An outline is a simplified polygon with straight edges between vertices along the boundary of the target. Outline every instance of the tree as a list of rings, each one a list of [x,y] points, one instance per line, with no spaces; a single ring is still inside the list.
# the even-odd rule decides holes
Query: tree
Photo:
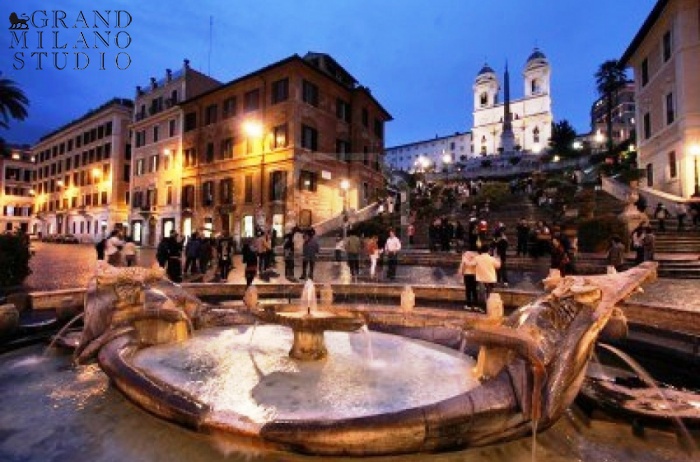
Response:
[[[6,78],[0,78],[0,114],[3,118],[0,121],[0,128],[8,129],[10,120],[11,119],[22,121],[28,116],[27,108],[29,101],[23,91],[18,87],[14,81]]]
[[[576,137],[576,132],[570,123],[565,119],[558,122],[552,123],[551,139],[549,140],[549,144],[554,154],[557,154],[562,157],[573,157],[578,153],[572,148]]]
[[[608,151],[611,151],[613,146],[612,131],[612,113],[614,105],[617,99],[617,91],[626,84],[627,80],[625,69],[621,65],[618,60],[613,59],[602,63],[595,75],[597,90],[600,96],[604,98],[606,102],[606,127],[607,145]]]

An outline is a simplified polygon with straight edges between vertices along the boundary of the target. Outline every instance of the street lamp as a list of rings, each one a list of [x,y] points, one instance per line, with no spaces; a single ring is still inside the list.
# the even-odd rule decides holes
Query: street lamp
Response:
[[[445,182],[446,184],[448,180],[449,168],[449,164],[451,163],[452,159],[451,155],[447,153],[445,153],[442,158],[444,173],[445,171]]]
[[[264,138],[264,129],[262,123],[257,121],[249,120],[243,123],[243,130],[248,138],[256,139],[260,139],[261,143],[260,179],[260,208],[264,211],[263,207],[264,197],[264,163],[265,159]]]

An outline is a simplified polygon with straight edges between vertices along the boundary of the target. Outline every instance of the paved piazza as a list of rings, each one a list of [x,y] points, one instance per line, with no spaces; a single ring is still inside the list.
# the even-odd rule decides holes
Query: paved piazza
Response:
[[[27,285],[33,290],[51,290],[84,287],[94,274],[96,254],[93,246],[83,244],[77,245],[45,243],[37,242],[32,245],[36,252],[31,262],[33,273],[27,280]],[[633,295],[633,300],[644,302],[695,310],[700,310],[700,281],[691,279],[660,279],[645,286],[645,293]],[[396,285],[411,284],[440,284],[448,286],[462,286],[462,281],[455,269],[445,268],[399,265]],[[314,280],[319,283],[332,282],[350,283],[350,275],[346,264],[322,261],[317,263]],[[523,274],[512,271],[510,277],[512,288],[533,289],[538,287],[537,280],[542,276],[535,273],[527,273]],[[138,251],[138,264],[142,266],[154,265],[155,249],[145,248]],[[235,256],[234,281],[244,283],[243,266],[240,262],[240,256]],[[284,277],[270,279],[270,283],[287,282]],[[300,258],[295,267],[295,275],[299,275],[301,271]],[[283,273],[283,262],[278,258],[277,271]],[[266,282],[256,279],[256,284],[265,284]],[[359,279],[361,283],[366,279]]]

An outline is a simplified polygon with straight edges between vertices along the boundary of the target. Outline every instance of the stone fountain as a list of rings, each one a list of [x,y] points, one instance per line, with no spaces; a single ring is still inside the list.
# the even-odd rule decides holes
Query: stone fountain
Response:
[[[252,312],[255,317],[267,323],[277,324],[291,328],[293,332],[293,344],[288,356],[297,360],[306,361],[316,361],[324,359],[328,354],[324,334],[327,330],[349,332],[356,331],[366,322],[357,316],[351,316],[326,310],[319,310],[317,306],[316,290],[313,281],[309,279],[305,283],[302,292],[298,309],[292,311],[279,309],[272,307]]]
[[[655,274],[656,264],[649,262],[619,274],[595,276],[569,276],[561,279],[548,293],[506,317],[495,316],[487,322],[465,323],[464,318],[447,314],[426,316],[416,310],[399,310],[392,316],[363,312],[362,316],[316,309],[312,285],[305,291],[301,304],[289,312],[281,309],[253,311],[242,325],[212,328],[208,307],[148,270],[130,273],[125,269],[102,268],[86,299],[86,329],[76,358],[83,362],[97,352],[100,366],[125,395],[156,415],[200,432],[233,435],[256,441],[260,446],[308,454],[365,456],[444,451],[492,444],[533,434],[556,423],[579,391],[598,335],[613,315],[614,307]],[[324,331],[352,331],[359,327],[363,318],[372,322],[374,329],[417,326],[419,338],[421,327],[441,324],[459,333],[472,349],[486,347],[481,382],[471,383],[474,363],[457,352],[382,333],[374,350],[387,353],[385,367],[391,367],[389,376],[368,376],[372,368],[364,365],[365,342],[360,334],[332,332],[331,361],[315,361],[328,355]],[[233,354],[228,338],[246,338],[256,318],[276,323],[295,331],[291,358],[284,358],[285,329],[272,326],[253,343],[236,341],[237,359],[226,362]],[[385,403],[366,411],[364,402],[342,401],[355,390],[361,399],[376,393],[389,397]],[[297,390],[304,390],[297,400],[321,398],[303,406],[291,401],[282,413],[278,400]],[[419,386],[400,393],[389,388],[404,376]],[[419,371],[413,367],[414,357],[426,357],[429,369]],[[347,367],[329,368],[348,351]],[[228,374],[216,382],[199,383],[222,371]],[[423,393],[425,400],[403,402],[403,397]],[[292,384],[278,393],[268,391],[279,385]],[[269,348],[257,343],[264,339],[274,342]],[[410,350],[410,354],[402,360],[396,353]],[[212,387],[217,388],[216,399],[209,399]],[[298,382],[300,373],[308,374],[305,382]],[[359,366],[357,372],[347,373],[349,366]],[[340,401],[340,411],[330,409]],[[353,357],[354,349],[364,354]],[[192,330],[203,326],[201,334]]]

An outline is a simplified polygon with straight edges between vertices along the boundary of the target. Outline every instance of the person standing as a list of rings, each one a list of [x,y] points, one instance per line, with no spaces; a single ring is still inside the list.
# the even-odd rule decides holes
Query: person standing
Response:
[[[655,256],[655,236],[652,229],[649,225],[645,230],[644,240],[643,241],[644,257],[644,261],[653,261]]]
[[[105,256],[106,238],[103,236],[98,235],[95,242],[95,247],[97,256],[97,260],[104,260]]]
[[[336,236],[336,239],[334,251],[334,255],[335,265],[339,265],[342,260],[342,254],[344,250],[344,246],[345,244],[341,236]]]
[[[283,250],[285,269],[285,278],[290,281],[296,281],[296,278],[294,276],[294,239],[295,229],[293,229],[285,235],[283,243]]]
[[[258,266],[258,255],[251,247],[249,241],[246,241],[243,245],[241,252],[242,256],[242,260],[244,267],[244,274],[246,281],[246,288],[251,286],[256,274]]]
[[[384,250],[387,256],[387,279],[392,280],[396,279],[396,273],[398,261],[398,253],[401,249],[401,243],[392,228],[389,232],[389,237],[385,243]]]
[[[367,240],[366,247],[366,251],[368,255],[370,262],[370,278],[375,280],[376,276],[376,268],[379,257],[380,254],[376,236],[372,236]]]
[[[408,225],[407,232],[409,243],[411,247],[414,245],[415,227],[412,223]]]
[[[168,239],[167,246],[168,259],[166,272],[171,281],[177,283],[182,282],[182,264],[181,259],[183,246],[178,234],[175,230],[172,230]]]
[[[607,261],[608,265],[614,267],[617,272],[623,271],[624,257],[624,245],[623,245],[620,237],[614,234],[611,239],[611,244],[607,256]]]
[[[570,261],[567,253],[559,237],[553,237],[551,241],[551,247],[550,249],[551,253],[550,268],[559,270],[562,278],[566,275],[567,271]]]
[[[315,232],[312,227],[311,229],[307,230],[304,236],[304,243],[302,247],[303,260],[302,263],[302,275],[300,279],[313,279],[313,276],[316,259],[320,249],[318,241],[315,236]]]
[[[156,254],[156,259],[158,264],[161,268],[165,268],[168,260],[168,238],[163,237],[157,247]]]
[[[135,266],[136,262],[136,246],[131,236],[128,236],[125,240],[124,246],[122,250],[125,258],[126,266],[129,267]]]
[[[361,249],[361,241],[354,230],[350,230],[349,235],[346,237],[344,245],[347,257],[347,261],[350,272],[352,278],[357,278],[359,275],[359,256]]]
[[[488,245],[482,245],[478,251],[478,255],[474,258],[475,268],[475,275],[477,283],[479,283],[483,286],[485,291],[484,308],[489,296],[492,291],[494,286],[497,281],[497,275],[496,271],[500,266],[500,261],[488,253],[489,249]]]
[[[212,258],[212,241],[211,237],[203,237],[200,241],[199,251],[197,257],[199,268],[200,273],[204,275],[207,271],[209,267],[210,262]]]
[[[219,277],[221,281],[226,282],[230,271],[232,267],[233,249],[233,240],[230,236],[228,230],[224,230],[216,245],[217,255],[217,264],[219,272]]]
[[[685,227],[684,222],[688,212],[686,205],[682,202],[678,202],[676,205],[676,213],[678,222],[677,231],[683,231]]]
[[[197,259],[199,255],[200,247],[200,242],[198,234],[196,232],[191,234],[190,238],[187,242],[185,246],[185,261],[184,274],[194,274],[198,273],[197,263]]]
[[[632,233],[631,238],[631,245],[632,249],[635,253],[635,265],[641,264],[644,260],[644,245],[645,229],[640,223],[635,229]]]
[[[663,204],[659,203],[654,213],[654,217],[658,220],[659,231],[666,231],[665,221],[668,217],[668,212]]]
[[[495,235],[494,246],[496,255],[500,260],[500,266],[497,270],[497,282],[503,284],[504,286],[508,286],[508,281],[506,267],[507,251],[509,244],[505,234],[505,227],[501,228],[499,227]]]
[[[517,243],[516,256],[526,256],[528,253],[528,243],[530,235],[530,228],[525,218],[521,218],[517,226],[516,225]]]
[[[466,250],[462,255],[459,269],[459,273],[463,275],[464,287],[465,285],[466,305],[463,307],[467,310],[475,309],[478,302],[477,284],[476,277],[476,262],[477,252],[470,250]]]

